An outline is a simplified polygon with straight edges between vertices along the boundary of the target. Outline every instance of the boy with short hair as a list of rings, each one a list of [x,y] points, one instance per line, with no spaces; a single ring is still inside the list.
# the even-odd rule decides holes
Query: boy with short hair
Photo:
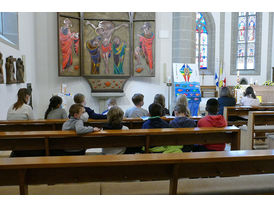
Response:
[[[219,104],[217,100],[213,98],[212,98],[208,100],[206,104],[206,110],[208,113],[208,115],[198,121],[198,127],[226,127],[227,125],[225,118],[221,115],[216,114],[218,113]],[[196,151],[224,151],[225,147],[225,143],[221,144],[212,144],[200,145],[196,146],[195,152]]]
[[[69,111],[70,119],[65,122],[62,127],[62,130],[75,130],[77,134],[84,134],[89,133],[95,131],[100,131],[100,129],[96,127],[86,126],[84,126],[84,123],[81,117],[85,110],[84,106],[81,104],[74,104],[70,107]],[[64,153],[66,155],[85,155],[85,149],[81,150],[65,150]]]
[[[96,127],[86,126],[84,126],[84,123],[82,119],[81,120],[81,116],[85,111],[85,109],[83,105],[78,103],[72,105],[69,110],[70,119],[65,122],[62,127],[62,130],[75,130],[77,134],[84,134],[95,131],[100,131],[100,129]]]
[[[162,106],[158,103],[152,103],[149,107],[149,112],[150,116],[148,120],[143,123],[142,129],[160,128],[169,128],[169,127],[168,123],[160,118],[160,117],[162,113]]]
[[[132,98],[132,102],[133,102],[135,106],[127,110],[126,109],[125,116],[125,117],[130,118],[136,118],[140,117],[149,116],[148,111],[142,108],[142,107],[144,104],[144,95],[139,93],[135,93],[137,94],[134,94]]]
[[[161,105],[157,103],[154,103],[149,106],[149,112],[150,116],[148,120],[144,122],[143,126],[141,127],[144,129],[163,128],[169,128],[169,127],[168,123],[160,118],[162,111],[163,110]],[[149,148],[150,153],[151,152],[162,153],[181,153],[182,146],[157,146],[159,147],[155,147]]]
[[[74,102],[77,103],[82,104],[84,107],[86,113],[87,111],[88,117],[88,118],[93,119],[107,119],[107,116],[105,115],[95,113],[91,108],[87,107],[86,106],[85,96],[83,94],[79,93],[77,93],[74,97]],[[84,118],[86,118],[85,116]]]

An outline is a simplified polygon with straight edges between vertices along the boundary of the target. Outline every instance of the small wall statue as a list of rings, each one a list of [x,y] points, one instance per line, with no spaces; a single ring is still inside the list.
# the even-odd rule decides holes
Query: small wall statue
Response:
[[[21,58],[18,58],[16,61],[16,77],[17,83],[24,83],[24,66],[23,62]]]
[[[9,84],[16,83],[15,74],[14,61],[16,61],[16,58],[13,58],[13,56],[10,56],[6,58],[6,64],[5,62],[6,72],[6,84]]]
[[[3,63],[2,54],[0,51],[0,84],[4,84],[4,78],[3,67]]]

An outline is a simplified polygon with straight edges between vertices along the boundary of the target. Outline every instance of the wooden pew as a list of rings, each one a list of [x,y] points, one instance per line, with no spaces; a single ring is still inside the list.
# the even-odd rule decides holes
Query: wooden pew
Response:
[[[239,128],[232,126],[233,127],[217,128],[178,128],[156,129],[141,129],[119,130],[104,130],[99,132],[95,132],[83,135],[77,135],[75,131],[42,131],[8,132],[0,132],[0,150],[45,150],[46,155],[50,155],[50,150],[67,149],[83,149],[94,148],[117,147],[136,147],[145,146],[145,151],[148,152],[151,146],[176,145],[204,144],[231,143],[231,149],[234,150],[240,149],[240,141]]]
[[[234,126],[238,126],[247,125],[247,120],[246,120],[228,121],[229,120],[230,117],[237,116],[247,118],[248,116],[249,111],[274,111],[274,106],[260,106],[256,107],[246,106],[232,106],[230,107],[224,107],[224,116],[227,121],[229,126],[236,125]]]
[[[254,142],[258,140],[262,140],[265,141],[266,137],[265,138],[266,133],[273,133],[274,131],[274,111],[253,111],[249,113],[248,119],[249,123],[248,124],[246,133],[242,132],[243,133],[242,138],[242,143],[244,147],[245,145],[245,149],[254,149],[259,148],[259,146],[255,146]]]
[[[216,85],[211,85],[213,86],[200,86],[201,94],[202,97],[207,97],[203,94],[206,93],[213,93],[212,97],[218,97],[218,91],[216,89]]]
[[[62,128],[62,124],[67,120],[61,119],[56,119],[54,120],[12,120],[14,121],[6,120],[0,120],[0,131],[38,131],[57,130],[61,130]],[[140,118],[125,118],[122,123],[124,125],[130,128],[131,129],[140,129],[145,121]],[[107,123],[107,120],[103,120],[89,119],[87,123],[84,124],[89,125],[95,127],[103,127],[103,125]],[[175,118],[167,117],[162,117],[162,119],[168,122],[174,119]],[[200,116],[193,116],[195,117],[190,117],[196,121],[197,121],[203,117]]]
[[[126,181],[139,180],[143,181],[160,180],[169,180],[169,194],[177,194],[178,179],[183,178],[227,177],[243,175],[260,174],[274,173],[274,150],[264,150],[262,151],[241,151],[219,152],[179,153],[181,154],[151,154],[119,155],[91,156],[74,156],[50,157],[5,158],[0,159],[0,185],[4,186],[19,185],[20,194],[24,195],[28,194],[28,185],[71,183],[107,181]]]

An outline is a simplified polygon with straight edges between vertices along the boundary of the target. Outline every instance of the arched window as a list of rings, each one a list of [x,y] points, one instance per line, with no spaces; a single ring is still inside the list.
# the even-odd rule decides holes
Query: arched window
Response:
[[[199,12],[197,13],[196,14],[196,65],[198,62],[198,68],[203,69],[207,69],[208,67],[208,36],[207,25],[203,15]]]
[[[256,29],[256,12],[239,12],[238,21],[238,28],[237,49],[237,55],[236,66],[237,70],[246,69],[255,69],[255,47],[256,39],[255,35]]]
[[[231,49],[232,53],[231,54],[231,74],[236,74],[237,71],[240,71],[241,74],[260,74],[260,60],[261,34],[260,36],[261,28],[261,13],[255,12],[238,12],[232,14],[232,38],[231,43],[232,41]]]
[[[200,73],[209,74],[213,74],[215,69],[214,66],[215,46],[214,48],[215,42],[215,24],[213,18],[211,14],[206,12],[205,13],[197,12],[196,15],[196,64],[198,64],[198,68],[200,68]]]

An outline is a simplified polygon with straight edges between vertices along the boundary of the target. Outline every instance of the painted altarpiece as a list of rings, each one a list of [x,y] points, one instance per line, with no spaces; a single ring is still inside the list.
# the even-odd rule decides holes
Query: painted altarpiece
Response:
[[[84,13],[58,13],[58,31],[59,53],[59,76],[84,76],[89,82],[93,92],[121,92],[127,79],[133,76],[155,76],[155,13],[138,13],[116,12],[86,12]],[[63,43],[61,39],[63,30],[70,34],[71,38],[67,37],[69,42],[67,44]],[[69,57],[62,53],[66,49],[65,45],[69,47]],[[78,53],[77,50],[77,44],[79,44]],[[63,61],[66,57],[66,62]],[[72,64],[70,61],[72,58]]]

